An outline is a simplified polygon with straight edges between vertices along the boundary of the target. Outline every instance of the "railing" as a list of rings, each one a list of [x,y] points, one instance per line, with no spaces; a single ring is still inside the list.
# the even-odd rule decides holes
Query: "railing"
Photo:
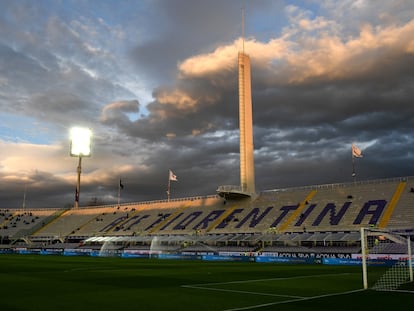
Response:
[[[283,188],[268,190],[261,191],[260,194],[268,194],[276,192],[290,191],[295,190],[302,190],[325,189],[338,188],[353,185],[382,184],[382,183],[407,181],[414,178],[412,175],[408,177],[399,177],[383,179],[378,179],[361,181],[342,183],[337,183],[317,185],[303,186],[297,187]],[[122,207],[138,205],[149,205],[163,203],[182,202],[206,199],[213,198],[217,198],[217,195],[207,195],[205,196],[198,196],[181,198],[147,201],[136,202],[132,202],[117,204],[110,204],[95,206],[90,206],[80,207],[80,209],[87,209],[102,208],[115,207],[122,206]],[[228,192],[234,191],[237,192],[242,192],[243,190],[240,186],[232,185],[223,185],[218,187],[217,191]],[[49,208],[28,208],[24,209],[20,208],[15,209],[13,208],[2,208],[0,210],[19,211],[26,211],[44,210]],[[64,211],[68,209],[62,208],[50,208]]]
[[[344,187],[352,185],[359,185],[378,184],[382,184],[392,182],[396,182],[407,181],[414,178],[413,175],[409,177],[400,177],[381,179],[368,180],[343,183],[337,183],[317,185],[303,186],[286,188],[282,188],[270,190],[266,190],[259,192],[262,194],[270,193],[274,192],[293,191],[305,190],[324,189],[330,189]]]
[[[90,206],[80,207],[80,209],[90,209],[101,208],[116,207],[120,206],[120,207],[144,205],[149,205],[163,203],[183,202],[199,200],[216,198],[219,196],[215,195],[208,195],[204,196],[198,196],[181,198],[177,198],[168,200],[169,199],[157,200],[149,201],[131,202],[116,204],[99,205],[95,206]]]
[[[243,191],[241,186],[231,185],[222,185],[218,187],[217,192],[239,192]]]

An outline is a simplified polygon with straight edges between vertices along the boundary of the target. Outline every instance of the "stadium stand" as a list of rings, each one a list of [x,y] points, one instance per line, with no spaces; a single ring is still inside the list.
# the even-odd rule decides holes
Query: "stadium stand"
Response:
[[[256,199],[225,200],[218,196],[195,197],[182,199],[132,203],[116,205],[85,207],[74,209],[0,210],[0,243],[12,245],[25,242],[28,246],[53,245],[57,248],[100,248],[106,242],[110,242],[114,250],[148,251],[154,247],[154,236],[164,252],[267,252],[271,251],[281,253],[294,251],[331,253],[336,252],[349,253],[360,247],[359,228],[364,227],[372,227],[409,232],[414,230],[414,177],[400,178],[271,190],[260,192]]]
[[[53,219],[59,215],[62,210],[48,209],[36,209],[32,210],[18,209],[2,209],[0,212],[0,241],[1,243],[17,241],[18,239],[30,237],[35,231],[43,227]]]

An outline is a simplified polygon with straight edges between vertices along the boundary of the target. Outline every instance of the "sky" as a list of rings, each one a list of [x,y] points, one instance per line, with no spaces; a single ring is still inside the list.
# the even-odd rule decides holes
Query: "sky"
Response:
[[[250,0],[0,0],[0,208],[68,207],[74,204],[78,159],[70,156],[70,128],[76,126],[89,127],[92,132],[92,156],[82,159],[80,204],[117,204],[120,179],[124,187],[119,194],[121,203],[165,199],[170,168],[179,181],[171,181],[171,198],[214,195],[219,185],[240,185],[239,155],[237,54],[243,47],[251,59],[256,191],[311,185],[353,182],[351,146],[354,142],[362,151],[364,157],[355,159],[356,181],[414,176],[414,0],[317,0],[312,1]]]

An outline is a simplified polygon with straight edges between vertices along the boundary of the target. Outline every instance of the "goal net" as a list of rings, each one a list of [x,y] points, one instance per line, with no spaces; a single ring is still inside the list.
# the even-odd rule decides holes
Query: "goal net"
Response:
[[[413,282],[413,267],[411,250],[413,246],[409,235],[404,234],[381,229],[369,228],[361,228],[361,242],[362,258],[363,284],[365,289],[369,288],[377,290],[391,291],[394,290],[406,290],[413,291],[413,286],[405,286],[408,282]]]

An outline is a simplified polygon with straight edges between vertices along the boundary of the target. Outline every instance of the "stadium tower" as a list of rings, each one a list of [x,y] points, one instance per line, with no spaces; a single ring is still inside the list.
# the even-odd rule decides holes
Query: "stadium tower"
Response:
[[[244,53],[244,38],[243,41],[243,51],[238,53],[238,76],[239,98],[239,120],[240,142],[240,186],[219,186],[217,191],[220,196],[231,199],[251,197],[255,195],[254,157],[253,132],[251,87],[251,76],[250,57]]]
[[[238,55],[239,85],[239,120],[240,142],[240,173],[241,191],[247,194],[251,194],[255,193],[254,162],[253,130],[252,111],[250,61],[250,57],[242,51]]]

